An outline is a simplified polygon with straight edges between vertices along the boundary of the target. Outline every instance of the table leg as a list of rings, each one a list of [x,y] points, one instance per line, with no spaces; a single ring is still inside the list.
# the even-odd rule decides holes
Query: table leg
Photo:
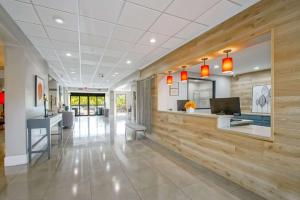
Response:
[[[31,154],[32,150],[31,142],[32,144],[31,137],[31,128],[28,128],[28,151],[29,163],[31,163],[31,161],[32,157],[31,159],[32,153]]]
[[[51,135],[50,128],[46,128],[47,132],[47,144],[48,148],[47,146],[48,155],[48,159],[50,159],[51,147]]]

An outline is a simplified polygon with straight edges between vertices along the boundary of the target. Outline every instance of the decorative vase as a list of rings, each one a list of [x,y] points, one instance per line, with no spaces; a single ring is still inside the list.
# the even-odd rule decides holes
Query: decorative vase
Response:
[[[195,109],[193,108],[190,108],[186,109],[186,112],[189,113],[194,113],[195,111]]]

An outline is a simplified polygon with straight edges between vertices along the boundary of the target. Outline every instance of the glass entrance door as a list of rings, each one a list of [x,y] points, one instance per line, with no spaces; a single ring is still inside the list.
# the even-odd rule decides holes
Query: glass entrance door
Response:
[[[89,96],[89,115],[96,115],[97,111],[97,97],[95,96]]]
[[[103,115],[103,110],[105,106],[105,95],[103,94],[97,94],[79,93],[71,93],[70,97],[70,101],[71,109],[74,110],[76,116],[80,116],[97,115]]]
[[[79,110],[81,116],[84,116],[89,115],[88,108],[88,96],[80,96],[80,110],[79,108],[80,112]]]

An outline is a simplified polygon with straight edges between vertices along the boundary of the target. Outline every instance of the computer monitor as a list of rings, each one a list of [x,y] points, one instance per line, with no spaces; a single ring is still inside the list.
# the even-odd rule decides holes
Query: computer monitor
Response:
[[[185,107],[184,107],[186,102],[189,100],[177,100],[177,111],[186,111]]]
[[[238,97],[233,97],[231,98],[218,98],[210,99],[210,103],[211,111],[212,114],[225,115],[241,115],[240,102],[240,98]]]

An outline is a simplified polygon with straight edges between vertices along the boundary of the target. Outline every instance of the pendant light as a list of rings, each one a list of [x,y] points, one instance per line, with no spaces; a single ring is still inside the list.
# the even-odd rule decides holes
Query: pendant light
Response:
[[[168,72],[167,81],[167,85],[171,86],[173,83],[173,76],[171,74],[172,71],[170,71]]]
[[[203,65],[201,66],[200,77],[203,78],[207,78],[209,75],[210,74],[209,69],[209,65],[206,65],[205,62],[208,58],[204,58],[200,59],[203,60]]]
[[[186,82],[188,79],[188,72],[186,70],[186,66],[182,66],[182,70],[180,76],[181,74],[181,80],[182,82]]]
[[[230,48],[229,50],[225,50],[222,52],[226,53],[227,57],[226,55],[226,58],[223,58],[222,61],[222,73],[232,73],[233,71],[233,61],[232,57],[230,57],[227,55],[231,52]]]

